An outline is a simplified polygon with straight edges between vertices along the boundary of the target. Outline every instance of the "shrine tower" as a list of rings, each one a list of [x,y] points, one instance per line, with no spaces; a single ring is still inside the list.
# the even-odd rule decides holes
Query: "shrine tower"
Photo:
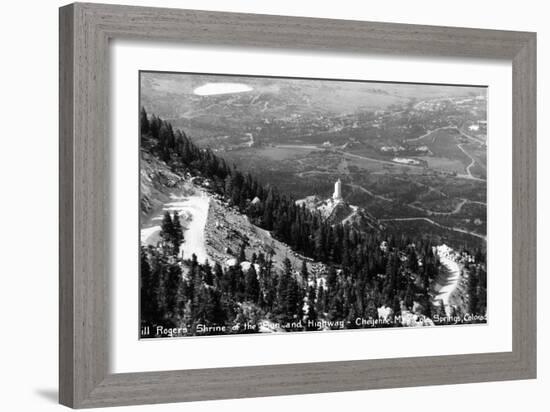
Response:
[[[339,178],[336,182],[334,187],[333,200],[337,202],[343,201],[342,194],[342,189],[341,191],[342,184],[340,179]]]

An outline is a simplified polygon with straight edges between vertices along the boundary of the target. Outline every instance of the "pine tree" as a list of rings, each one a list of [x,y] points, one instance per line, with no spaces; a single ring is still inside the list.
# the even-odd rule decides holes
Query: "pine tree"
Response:
[[[279,276],[275,276],[273,273],[272,262],[271,256],[261,268],[261,275],[262,283],[261,287],[263,294],[263,298],[265,302],[265,307],[267,311],[272,311],[276,310],[275,305],[279,291]]]
[[[264,228],[268,230],[272,230],[273,226],[273,222],[272,209],[271,204],[266,204],[264,208],[264,211],[262,219],[262,223]]]
[[[412,282],[409,282],[405,293],[404,303],[407,308],[412,308],[414,301],[414,290]]]
[[[226,197],[230,197],[231,196],[233,192],[233,188],[232,177],[230,174],[228,174],[225,179],[224,184],[224,193]]]
[[[326,238],[323,226],[320,226],[316,231],[314,235],[314,256],[317,260],[322,261],[326,261],[326,255],[327,257],[325,245]]]
[[[203,286],[203,281],[202,276],[201,269],[198,263],[197,257],[193,252],[192,256],[190,269],[189,274],[191,282],[191,288],[192,292],[191,296],[192,300],[192,310],[193,316],[198,316],[197,314],[200,308],[199,307],[201,303],[201,290]]]
[[[289,292],[291,288],[290,284],[292,279],[292,268],[290,260],[286,257],[283,263],[284,267],[283,271],[280,275],[279,278],[276,303],[277,303],[277,311],[280,316],[286,321],[290,311],[289,302]]]
[[[445,305],[442,299],[439,301],[439,305],[437,308],[437,313],[440,319],[442,319],[446,318],[447,315]]]
[[[172,224],[172,231],[173,253],[174,255],[178,255],[180,251],[180,247],[184,239],[182,226],[180,221],[178,212],[176,210],[173,215]]]
[[[286,303],[287,313],[285,314],[288,321],[297,321],[302,319],[303,315],[303,300],[302,291],[298,283],[295,278],[291,276],[288,283],[287,290],[287,301]]]
[[[245,299],[245,277],[241,266],[239,265],[235,267],[234,275],[235,273],[235,284],[236,286],[235,297],[239,302],[243,302]]]
[[[307,318],[308,323],[306,325],[306,330],[317,330],[317,327],[313,325],[318,319],[316,308],[316,286],[315,285],[308,287],[308,292],[307,301],[308,305]]]
[[[260,291],[260,286],[258,281],[257,274],[254,264],[251,264],[247,272],[245,282],[245,290],[246,300],[250,301],[255,303],[258,302]]]
[[[245,254],[246,248],[246,244],[243,242],[241,245],[239,255],[239,262],[243,262],[247,260],[246,257],[246,252]]]
[[[222,290],[224,289],[223,285],[223,281],[224,275],[223,270],[219,262],[216,262],[214,266],[214,284],[217,289]]]
[[[425,296],[423,302],[424,311],[423,315],[429,318],[432,318],[432,308],[431,299],[429,296]]]
[[[477,274],[474,269],[469,271],[468,280],[468,286],[469,308],[469,312],[472,314],[478,314],[478,302],[479,304],[477,285],[478,287],[478,278]]]
[[[305,260],[306,259],[302,260],[302,265],[300,274],[303,282],[307,285],[308,281],[309,275],[306,262]]]
[[[162,122],[160,126],[159,133],[159,147],[161,151],[160,156],[161,154],[161,160],[168,162],[170,159],[170,141],[172,136],[166,122]]]
[[[418,258],[415,250],[414,247],[411,247],[408,254],[408,260],[407,258],[408,265],[410,269],[413,273],[417,273],[419,267],[418,264]]]
[[[377,308],[376,295],[375,297],[376,292],[372,292],[372,294],[367,295],[367,302],[364,313],[364,317],[368,318],[377,319],[378,319],[378,312]]]
[[[332,321],[339,321],[343,319],[343,309],[344,311],[342,290],[337,291],[328,297],[327,307],[328,319]]]
[[[221,295],[219,291],[215,290],[210,290],[209,299],[209,309],[208,318],[209,322],[215,325],[221,326],[226,324],[227,320],[227,315],[223,304]]]
[[[164,285],[165,312],[164,314],[166,325],[173,327],[179,326],[181,318],[183,306],[183,301],[181,301],[182,297],[180,293],[182,284],[182,275],[181,268],[177,265],[170,265],[167,267],[166,278]]]
[[[392,308],[394,316],[399,316],[401,313],[401,302],[398,296],[394,296],[392,303]]]
[[[143,135],[149,133],[149,122],[147,114],[144,107],[142,107],[140,113],[140,126],[141,134]]]
[[[160,236],[163,242],[163,246],[170,249],[171,253],[173,250],[173,238],[174,228],[173,224],[172,219],[169,212],[165,212],[162,222],[161,227]]]
[[[159,118],[153,115],[149,124],[150,131],[153,138],[158,140],[159,138],[160,125],[161,121]]]
[[[326,281],[327,289],[329,290],[329,294],[336,291],[338,283],[338,279],[337,272],[334,266],[330,265],[328,273],[326,277]]]
[[[203,266],[202,267],[204,274],[203,279],[204,277],[204,283],[210,286],[214,286],[214,277],[212,271],[212,269],[207,259]]]
[[[140,252],[140,296],[141,318],[142,325],[150,325],[154,320],[155,315],[154,311],[153,302],[154,297],[153,294],[153,281],[151,269],[145,247],[141,247]]]
[[[318,314],[322,314],[326,311],[325,306],[325,292],[324,287],[320,286],[317,293],[316,304],[316,311]]]

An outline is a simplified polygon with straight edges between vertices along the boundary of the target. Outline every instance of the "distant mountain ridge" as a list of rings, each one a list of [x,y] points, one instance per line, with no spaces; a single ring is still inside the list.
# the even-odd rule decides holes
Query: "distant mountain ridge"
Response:
[[[150,112],[154,112],[171,121],[175,127],[183,127],[194,135],[195,139],[202,138],[203,133],[210,135],[235,133],[244,129],[252,129],[268,119],[282,119],[295,115],[310,118],[316,118],[324,116],[340,116],[358,112],[384,110],[394,105],[401,106],[413,101],[452,96],[468,97],[469,90],[460,88],[439,86],[430,87],[425,85],[366,82],[354,82],[307,79],[276,79],[248,76],[198,75],[188,75],[165,73],[150,73],[144,72],[141,76],[141,104]],[[240,93],[232,93],[203,96],[195,93],[196,88],[208,84],[215,84],[222,82],[236,82],[250,87],[251,91]]]

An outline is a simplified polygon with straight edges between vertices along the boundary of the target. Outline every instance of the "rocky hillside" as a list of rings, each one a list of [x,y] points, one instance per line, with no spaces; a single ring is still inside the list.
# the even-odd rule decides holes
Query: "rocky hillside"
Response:
[[[310,210],[315,210],[320,212],[324,218],[333,224],[343,223],[348,224],[357,229],[363,231],[378,231],[383,229],[383,225],[372,215],[364,209],[350,204],[342,200],[335,200],[332,198],[322,199],[318,196],[314,195],[295,201],[299,205],[304,205]]]
[[[207,260],[219,263],[225,267],[234,265],[242,246],[245,245],[245,254],[249,259],[253,253],[264,253],[266,257],[272,256],[274,267],[282,269],[285,258],[289,258],[294,268],[300,268],[302,260],[306,260],[311,273],[316,273],[324,269],[324,265],[306,258],[295,252],[286,244],[272,237],[271,233],[252,224],[248,218],[210,190],[210,182],[206,179],[187,175],[182,177],[170,171],[166,163],[142,150],[140,187],[141,191],[140,208],[142,217],[141,238],[143,243],[154,245],[159,241],[160,222],[165,211],[178,211],[184,230],[184,243],[182,247],[183,256],[188,259],[193,253],[202,261]]]
[[[182,192],[185,188],[185,179],[172,172],[167,165],[143,149],[140,154],[140,209],[141,217],[147,219],[152,212],[159,209],[163,204],[170,201],[170,196],[176,192]]]
[[[245,253],[248,258],[254,253],[263,253],[267,256],[272,256],[274,267],[282,269],[284,259],[289,258],[294,268],[299,268],[304,258],[308,263],[308,267],[312,273],[319,272],[324,266],[300,255],[292,250],[288,245],[273,238],[270,232],[260,228],[250,222],[249,218],[228,205],[216,196],[211,199],[205,231],[207,253],[215,261],[219,262],[223,265],[228,266],[232,264],[242,245],[245,245]]]

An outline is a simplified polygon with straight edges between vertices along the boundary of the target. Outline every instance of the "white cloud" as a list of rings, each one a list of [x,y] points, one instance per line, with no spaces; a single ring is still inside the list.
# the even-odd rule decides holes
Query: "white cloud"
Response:
[[[238,83],[208,83],[194,89],[194,94],[204,96],[222,94],[236,93],[247,92],[253,90],[250,86],[244,84]]]

